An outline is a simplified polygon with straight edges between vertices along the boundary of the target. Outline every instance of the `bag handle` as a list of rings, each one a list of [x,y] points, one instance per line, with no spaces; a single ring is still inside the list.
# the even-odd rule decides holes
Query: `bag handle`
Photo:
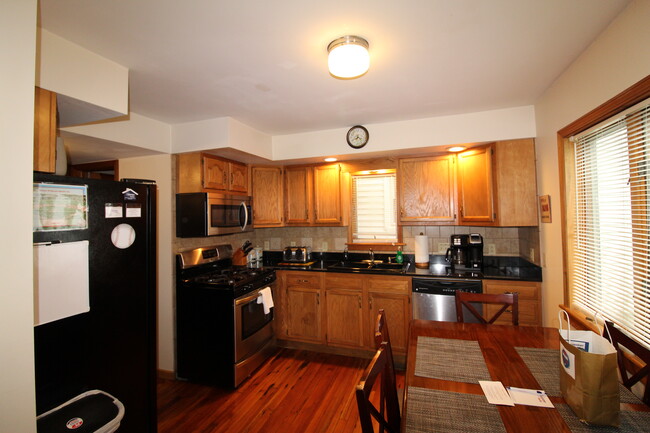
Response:
[[[565,310],[561,310],[558,312],[559,328],[560,336],[563,329],[562,326],[563,321],[562,320],[562,315],[563,313],[567,323],[567,340],[570,344],[571,341],[570,334],[571,325],[570,327],[570,319],[568,314]]]

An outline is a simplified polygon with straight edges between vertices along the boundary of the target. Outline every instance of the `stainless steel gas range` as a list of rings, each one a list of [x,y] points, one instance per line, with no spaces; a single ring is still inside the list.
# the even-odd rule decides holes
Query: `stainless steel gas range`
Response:
[[[176,322],[176,345],[177,377],[201,383],[217,384],[229,387],[236,387],[254,371],[276,349],[272,326],[273,316],[272,299],[266,289],[271,288],[276,279],[275,271],[271,269],[232,266],[232,247],[228,245],[216,245],[177,253]]]

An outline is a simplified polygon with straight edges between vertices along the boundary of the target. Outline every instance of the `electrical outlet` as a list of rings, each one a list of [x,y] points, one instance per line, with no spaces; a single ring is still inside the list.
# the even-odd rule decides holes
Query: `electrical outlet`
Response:
[[[449,246],[449,243],[439,242],[437,246],[437,251],[440,252],[445,252]]]
[[[535,260],[535,252],[534,248],[530,248],[529,255],[531,262],[534,262]]]
[[[496,255],[496,249],[495,244],[488,244],[486,245],[487,249],[486,254],[491,256]]]
[[[322,241],[322,246],[321,251],[325,252],[328,251],[328,242],[324,241],[323,243]]]
[[[268,241],[264,241],[264,250],[270,250],[270,242]]]
[[[290,244],[290,246],[296,246],[296,242],[295,241],[291,241]]]

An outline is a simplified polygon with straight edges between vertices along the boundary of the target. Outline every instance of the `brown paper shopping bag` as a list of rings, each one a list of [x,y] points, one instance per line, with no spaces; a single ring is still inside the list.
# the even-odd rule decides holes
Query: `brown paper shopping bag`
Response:
[[[562,330],[562,320],[560,316],[560,384],[562,395],[567,403],[580,420],[591,424],[619,426],[620,397],[617,370],[617,359],[616,350],[610,342],[602,336],[590,331],[582,331],[570,330],[569,315],[562,311],[565,315],[568,326],[567,330]]]

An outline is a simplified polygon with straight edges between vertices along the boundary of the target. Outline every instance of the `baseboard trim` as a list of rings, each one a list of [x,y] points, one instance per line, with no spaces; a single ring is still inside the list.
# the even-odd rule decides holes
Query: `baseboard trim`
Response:
[[[158,369],[157,372],[158,378],[162,379],[175,380],[176,378],[175,372],[173,371]]]

